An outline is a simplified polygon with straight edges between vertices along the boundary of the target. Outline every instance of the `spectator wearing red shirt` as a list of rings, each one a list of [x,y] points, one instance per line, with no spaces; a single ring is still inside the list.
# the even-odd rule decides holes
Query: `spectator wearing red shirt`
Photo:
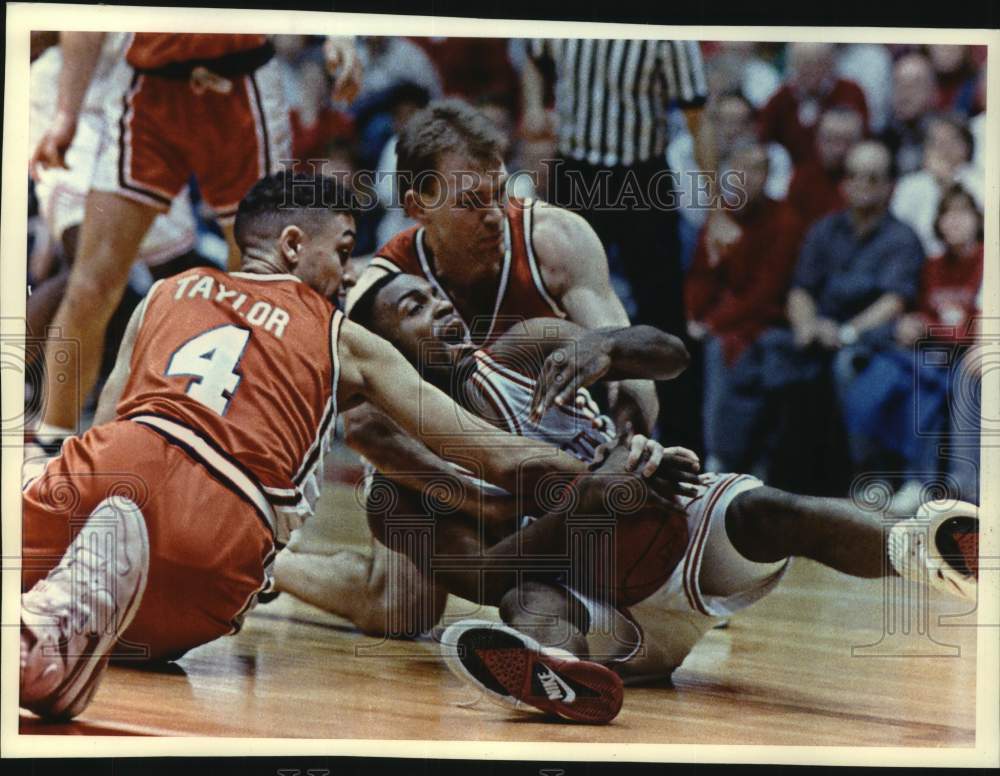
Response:
[[[745,470],[740,467],[752,463],[728,452],[738,447],[750,451],[752,438],[742,440],[747,444],[733,445],[733,428],[721,416],[722,408],[727,402],[731,378],[740,368],[740,357],[765,329],[785,322],[784,309],[786,293],[793,274],[803,234],[800,219],[791,205],[768,198],[764,191],[768,173],[767,148],[759,142],[749,140],[738,144],[730,151],[726,169],[743,177],[746,200],[732,215],[741,229],[740,239],[719,253],[716,262],[708,249],[705,228],[701,233],[685,286],[685,305],[689,315],[689,333],[694,339],[705,339],[704,429],[706,449],[724,470]],[[764,396],[759,396],[754,409],[763,411]],[[731,437],[724,441],[719,439],[722,434]]]
[[[927,46],[927,53],[935,72],[937,84],[937,110],[945,112],[958,111],[968,117],[977,113],[986,106],[979,104],[977,89],[981,65],[977,64],[976,47],[956,44],[939,44]]]
[[[897,347],[877,356],[859,377],[857,405],[864,410],[856,418],[860,427],[871,430],[879,446],[902,457],[908,478],[894,498],[894,507],[905,511],[916,507],[926,483],[937,478],[941,465],[938,448],[946,432],[952,454],[949,487],[958,484],[958,491],[949,495],[965,498],[976,495],[974,470],[967,460],[978,456],[978,381],[968,372],[973,360],[962,356],[967,344],[978,334],[979,295],[983,277],[983,217],[972,194],[956,184],[942,196],[934,226],[945,248],[943,253],[927,260],[922,267],[919,295],[913,309],[896,320],[893,334]],[[932,345],[938,359],[926,360],[923,342]],[[954,357],[942,360],[942,345],[952,344]],[[966,403],[959,413],[952,409],[949,429],[949,401]],[[951,382],[963,382],[960,390]],[[972,478],[962,468],[973,472]]]
[[[946,248],[943,253],[928,260],[922,270],[920,295],[915,309],[901,318],[897,323],[895,334],[898,344],[909,348],[920,338],[930,333],[934,337],[959,341],[971,334],[970,327],[977,312],[976,298],[983,278],[983,217],[972,194],[959,185],[955,185],[942,195],[935,224],[935,232]]]
[[[475,104],[482,95],[506,95],[506,109],[516,114],[520,104],[520,79],[508,56],[509,40],[493,38],[439,37],[412,37],[411,40],[422,48],[436,67],[441,79],[444,96],[456,96]]]
[[[823,112],[834,106],[851,107],[863,117],[866,130],[868,125],[868,110],[863,91],[853,82],[835,76],[835,48],[833,44],[821,43],[794,43],[789,45],[789,60],[790,72],[787,82],[774,94],[761,111],[759,121],[760,133],[762,140],[778,142],[788,150],[793,162],[797,164],[816,157],[815,137],[818,120]]]
[[[845,161],[849,150],[863,138],[864,132],[863,118],[857,111],[846,107],[834,107],[825,112],[820,120],[816,134],[817,158],[802,163],[795,169],[789,187],[787,200],[797,211],[803,223],[807,228],[824,216],[845,208],[846,204],[841,187],[845,170]]]

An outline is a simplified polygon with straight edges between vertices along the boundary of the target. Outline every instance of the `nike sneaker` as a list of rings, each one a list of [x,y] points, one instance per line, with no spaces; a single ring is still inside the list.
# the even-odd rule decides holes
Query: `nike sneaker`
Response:
[[[564,650],[542,646],[532,638],[504,624],[478,620],[462,620],[448,627],[441,636],[441,648],[447,664],[458,678],[482,691],[486,698],[499,705],[516,711],[541,712],[567,720],[597,724],[608,723],[618,715],[623,701],[623,686],[621,677],[602,665],[579,659]]]

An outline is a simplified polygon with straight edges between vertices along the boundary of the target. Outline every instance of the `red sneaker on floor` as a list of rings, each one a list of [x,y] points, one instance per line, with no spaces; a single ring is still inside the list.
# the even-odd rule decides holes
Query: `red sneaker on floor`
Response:
[[[504,624],[478,620],[464,620],[449,626],[441,636],[441,648],[449,667],[456,676],[482,691],[488,699],[504,707],[520,711],[539,711],[568,720],[598,724],[610,722],[620,711],[623,700],[623,684],[619,676],[600,664],[575,658],[565,651],[546,648],[533,639]]]

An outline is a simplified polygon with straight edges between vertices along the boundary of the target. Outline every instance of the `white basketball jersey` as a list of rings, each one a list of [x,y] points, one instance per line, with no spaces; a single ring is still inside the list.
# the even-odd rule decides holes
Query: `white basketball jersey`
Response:
[[[485,348],[474,352],[477,368],[470,378],[484,399],[491,406],[493,414],[502,419],[510,433],[548,443],[586,462],[593,460],[595,450],[601,444],[614,442],[616,436],[613,421],[602,413],[586,388],[578,390],[576,402],[571,406],[551,406],[536,424],[530,420],[530,409],[537,381],[494,360]]]

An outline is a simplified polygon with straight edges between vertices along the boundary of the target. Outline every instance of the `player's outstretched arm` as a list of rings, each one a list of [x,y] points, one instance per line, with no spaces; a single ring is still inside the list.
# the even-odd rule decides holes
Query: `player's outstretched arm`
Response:
[[[436,454],[467,467],[471,464],[482,478],[516,494],[524,482],[536,482],[547,474],[555,472],[576,474],[585,470],[585,464],[549,446],[500,431],[457,405],[439,389],[421,380],[417,372],[391,344],[350,321],[345,321],[341,329],[339,348],[341,363],[340,405],[360,397],[382,409],[409,434],[418,438]]]
[[[574,401],[576,391],[600,380],[664,380],[676,378],[687,367],[690,358],[686,348],[679,338],[648,325],[586,329],[569,321],[552,318],[541,318],[525,321],[500,338],[490,350],[501,357],[506,351],[521,363],[530,362],[532,356],[544,358],[537,376],[537,384],[531,412],[535,423],[553,403],[562,404]]]
[[[438,499],[444,499],[448,507],[489,522],[501,522],[515,511],[518,499],[508,494],[486,493],[478,483],[457,476],[453,466],[430,450],[423,442],[411,436],[384,412],[367,401],[344,414],[345,442],[370,462],[378,472],[399,486],[417,491],[433,480],[440,482],[444,479],[455,484],[456,488],[444,488],[438,495]]]
[[[572,321],[588,329],[607,327],[628,327],[630,322],[623,305],[611,286],[606,254],[599,237],[586,220],[577,214],[561,208],[539,204],[536,208],[532,239],[544,282]],[[639,433],[649,433],[658,415],[659,407],[654,384],[644,380],[626,380],[617,384],[611,414],[619,428],[627,421]]]

